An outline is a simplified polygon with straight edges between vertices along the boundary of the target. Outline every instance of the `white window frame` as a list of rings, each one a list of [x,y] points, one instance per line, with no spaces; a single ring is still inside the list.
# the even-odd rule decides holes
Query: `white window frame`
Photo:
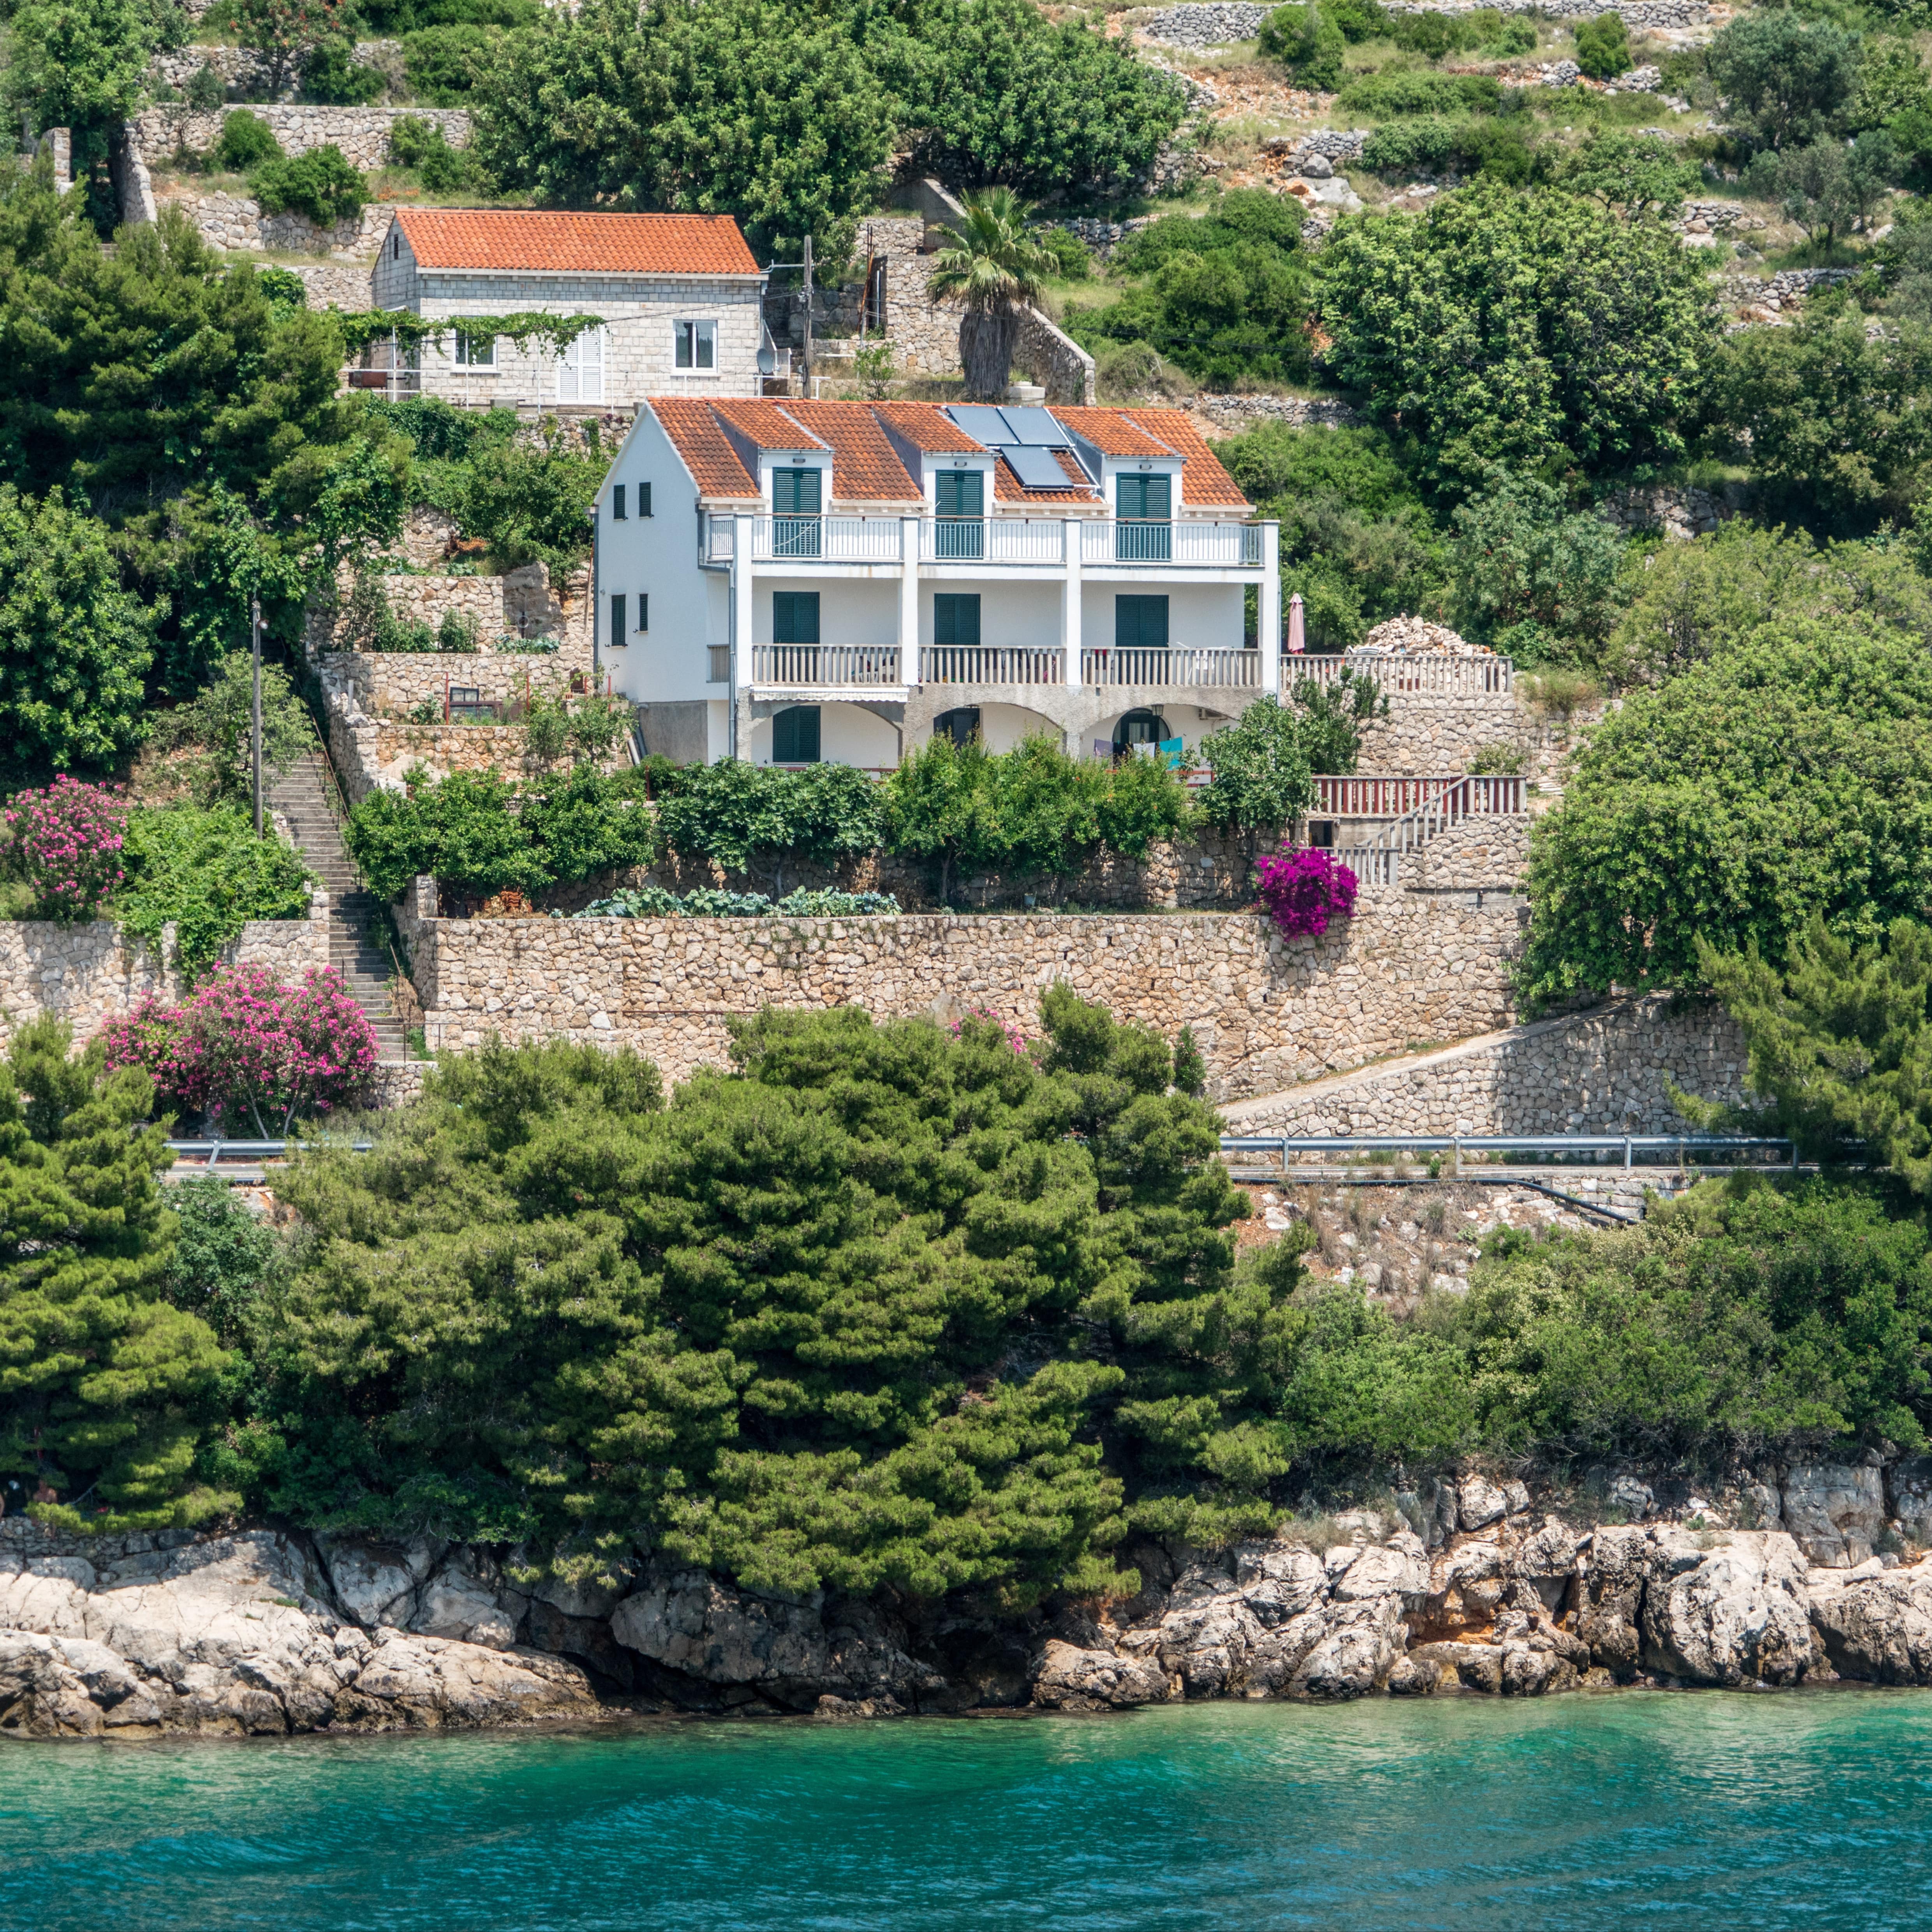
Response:
[[[686,377],[715,376],[718,372],[718,320],[714,318],[687,318],[674,321],[674,374]],[[708,364],[700,359],[702,351],[708,347],[711,357]],[[688,352],[690,360],[680,359]]]
[[[496,337],[476,337],[460,328],[455,330],[452,352],[456,367],[495,374],[497,370]],[[477,353],[479,344],[485,352],[480,356]]]

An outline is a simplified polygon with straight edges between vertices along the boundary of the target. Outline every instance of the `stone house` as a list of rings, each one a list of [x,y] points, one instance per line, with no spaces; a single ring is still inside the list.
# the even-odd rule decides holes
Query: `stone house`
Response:
[[[607,319],[572,343],[561,358],[535,343],[522,352],[508,338],[465,334],[458,328],[414,352],[375,344],[351,381],[394,393],[437,395],[462,406],[509,406],[525,412],[629,410],[650,394],[722,399],[756,396],[781,359],[762,321],[765,278],[731,217],[712,215],[424,208],[398,209],[382,238],[372,279],[374,306],[440,320],[539,310]]]

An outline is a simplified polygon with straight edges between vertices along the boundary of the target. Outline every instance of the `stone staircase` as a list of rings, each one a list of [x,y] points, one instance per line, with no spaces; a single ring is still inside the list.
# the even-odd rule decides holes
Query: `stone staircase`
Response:
[[[395,968],[383,934],[383,907],[376,896],[364,886],[345,848],[328,799],[328,771],[320,752],[311,751],[272,785],[269,795],[272,805],[286,819],[296,843],[328,892],[330,962],[370,1022],[382,1061],[404,1061],[409,1058],[404,1023],[394,1010],[388,984]]]

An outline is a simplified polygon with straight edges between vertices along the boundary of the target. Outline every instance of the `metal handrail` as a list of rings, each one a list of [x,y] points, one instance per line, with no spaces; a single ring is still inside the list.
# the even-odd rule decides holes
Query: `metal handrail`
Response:
[[[1464,1153],[1622,1153],[1625,1169],[1633,1168],[1636,1153],[1675,1153],[1680,1165],[1691,1152],[1743,1153],[1782,1150],[1793,1169],[1798,1164],[1796,1142],[1789,1138],[1694,1132],[1658,1135],[1581,1134],[1499,1136],[1461,1135],[1222,1136],[1220,1142],[1222,1153],[1276,1153],[1286,1161],[1290,1154],[1454,1153],[1458,1158]]]

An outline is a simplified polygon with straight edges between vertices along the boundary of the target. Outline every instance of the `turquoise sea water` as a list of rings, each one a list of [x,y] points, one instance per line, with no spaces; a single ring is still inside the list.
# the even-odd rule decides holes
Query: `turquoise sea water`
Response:
[[[6,1932],[260,1928],[277,1932],[629,1932],[629,1928],[805,1928],[854,1932],[1041,1926],[1060,1932],[1137,1932],[1138,1928],[1926,1928],[1932,1915],[1932,1693],[1829,1692],[1756,1696],[1612,1694],[1522,1703],[1463,1700],[1345,1706],[1208,1706],[1114,1718],[874,1724],[641,1722],[568,1734],[190,1744],[0,1746],[0,1924]]]

